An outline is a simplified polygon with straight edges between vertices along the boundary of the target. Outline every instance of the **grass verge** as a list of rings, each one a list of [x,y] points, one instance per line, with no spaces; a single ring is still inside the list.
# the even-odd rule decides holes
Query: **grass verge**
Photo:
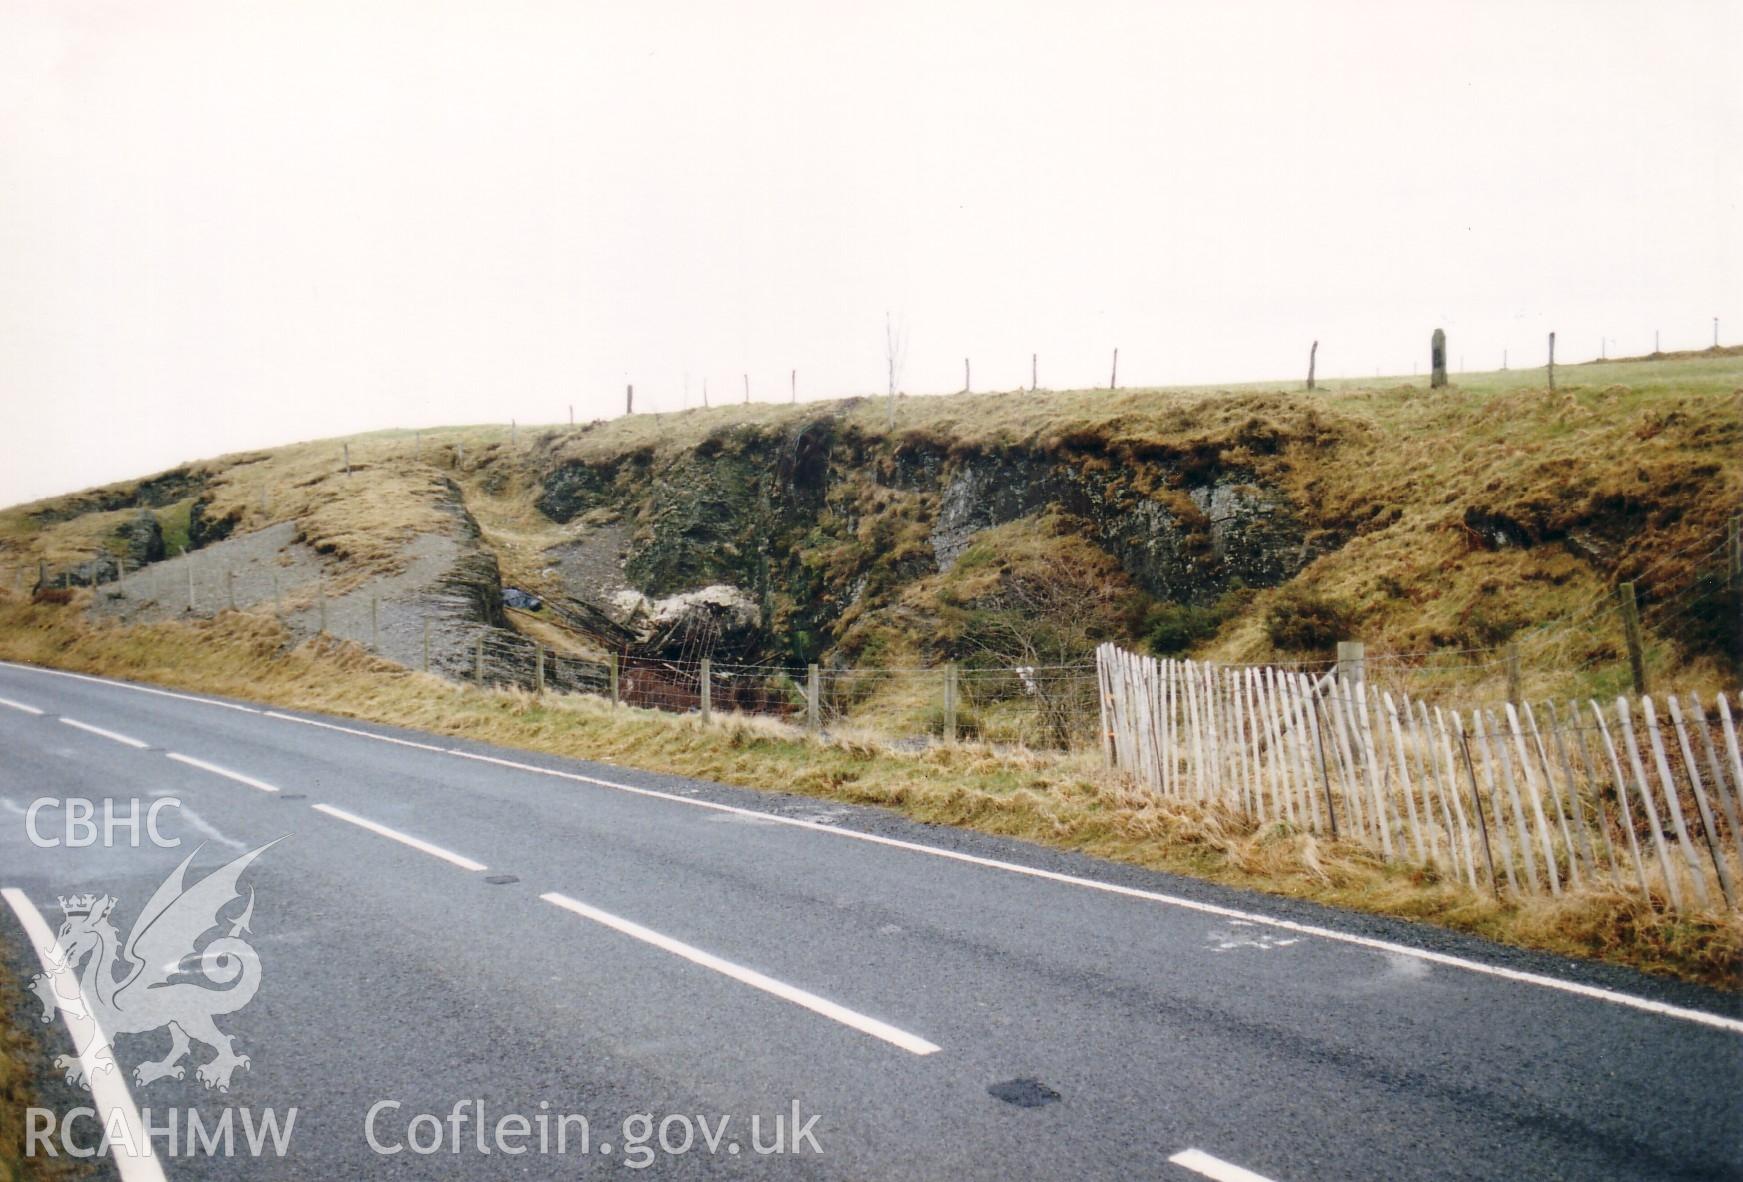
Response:
[[[81,591],[69,607],[40,606],[0,594],[0,657],[238,697],[576,758],[595,759],[753,788],[775,787],[824,799],[888,807],[919,821],[959,826],[1278,895],[1430,923],[1560,955],[1595,958],[1733,991],[1743,986],[1743,917],[1720,914],[1669,916],[1618,892],[1586,891],[1550,899],[1496,900],[1421,868],[1385,863],[1363,849],[1272,824],[1259,828],[1232,814],[1136,792],[1105,772],[1095,755],[996,751],[974,743],[899,753],[845,736],[816,744],[778,722],[727,715],[705,728],[697,718],[610,706],[596,697],[533,697],[515,690],[479,690],[384,663],[352,645],[320,639],[296,646],[274,618],[231,612],[203,621],[123,627],[84,622]]]

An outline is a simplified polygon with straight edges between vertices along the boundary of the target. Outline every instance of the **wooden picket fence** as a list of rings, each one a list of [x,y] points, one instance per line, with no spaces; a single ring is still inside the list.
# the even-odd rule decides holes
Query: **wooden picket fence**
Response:
[[[1097,653],[1104,758],[1145,788],[1165,796],[1215,803],[1262,824],[1282,823],[1364,845],[1386,859],[1423,865],[1475,889],[1522,895],[1593,889],[1629,891],[1678,911],[1738,907],[1743,886],[1743,764],[1731,701],[1715,694],[1710,713],[1697,696],[1628,699],[1454,710],[1382,692],[1371,685],[1275,667],[1238,667],[1151,658],[1104,644]]]

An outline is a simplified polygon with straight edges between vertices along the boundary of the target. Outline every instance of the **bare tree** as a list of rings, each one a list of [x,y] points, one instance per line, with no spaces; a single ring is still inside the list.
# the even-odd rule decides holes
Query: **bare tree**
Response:
[[[1107,636],[1108,622],[1123,613],[1122,591],[1102,572],[1078,564],[1062,563],[1042,569],[1003,572],[997,590],[977,600],[962,635],[972,664],[995,667],[1011,676],[1011,692],[1033,699],[1049,743],[1068,747],[1082,720],[1093,712],[1094,682],[1071,667],[1091,662],[1096,645]]]

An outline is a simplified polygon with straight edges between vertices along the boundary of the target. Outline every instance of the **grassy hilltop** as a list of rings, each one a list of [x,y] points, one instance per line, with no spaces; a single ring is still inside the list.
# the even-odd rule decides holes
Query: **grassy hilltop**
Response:
[[[1323,659],[1337,637],[1363,638],[1373,654],[1397,652],[1422,692],[1498,685],[1504,644],[1517,643],[1529,693],[1616,691],[1627,684],[1613,586],[1638,582],[1654,679],[1700,689],[1734,682],[1723,598],[1712,595],[1726,520],[1743,502],[1743,355],[1729,350],[1563,367],[1553,393],[1538,370],[1463,375],[1438,392],[1421,381],[1327,381],[1314,393],[1263,384],[1159,390],[1020,392],[899,399],[892,431],[886,399],[726,406],[563,427],[471,427],[378,433],[209,459],[163,475],[0,511],[0,567],[73,564],[119,545],[117,531],[147,506],[159,520],[168,553],[289,521],[340,590],[404,569],[406,541],[470,515],[507,583],[601,602],[623,587],[662,596],[716,581],[743,587],[761,603],[760,627],[740,645],[758,659],[924,665],[985,649],[987,619],[1028,610],[1040,651],[1064,657],[1099,639],[1224,660]],[[524,622],[560,649],[593,651],[601,638]],[[344,474],[340,442],[348,442],[354,473]]]

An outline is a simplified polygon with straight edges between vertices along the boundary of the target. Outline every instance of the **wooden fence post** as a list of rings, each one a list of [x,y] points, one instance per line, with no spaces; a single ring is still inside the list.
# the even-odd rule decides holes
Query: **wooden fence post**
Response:
[[[814,738],[818,735],[820,728],[820,675],[819,666],[814,663],[808,665],[806,688],[806,730],[808,735]]]
[[[1030,389],[1032,394],[1038,390],[1038,354],[1032,352],[1031,367],[1031,385]]]
[[[1507,686],[1507,701],[1517,707],[1521,702],[1520,679],[1520,660],[1517,642],[1509,640],[1505,647],[1504,656]]]
[[[700,706],[701,720],[705,725],[711,722],[712,709],[711,692],[711,658],[703,657],[700,662],[699,680],[700,684]]]
[[[958,733],[958,667],[954,662],[945,665],[943,734],[946,742],[955,743]]]
[[[1118,348],[1116,347],[1113,351],[1112,369],[1110,377],[1110,391],[1117,390],[1117,378]]]
[[[1618,586],[1618,598],[1634,691],[1637,696],[1644,696],[1648,692],[1635,586],[1634,582],[1624,582]]]
[[[626,385],[626,416],[633,415],[633,384]]]
[[[619,655],[613,652],[608,654],[608,677],[610,704],[614,708],[619,705],[620,697],[619,683],[620,674]]]
[[[964,373],[965,375],[963,393],[971,393],[972,388],[971,383],[971,378],[970,359],[965,357],[964,362]]]
[[[1337,646],[1337,673],[1339,682],[1352,685],[1365,682],[1365,643],[1360,641],[1338,641]]]
[[[1554,392],[1555,386],[1554,361],[1555,343],[1555,334],[1552,330],[1548,335],[1548,385],[1550,390]]]
[[[1306,387],[1307,391],[1312,392],[1316,387],[1315,382],[1316,360],[1318,341],[1314,340],[1310,349],[1310,361]]]
[[[196,604],[193,571],[193,559],[185,546],[182,551],[187,582],[188,610],[192,613],[196,608]]]

